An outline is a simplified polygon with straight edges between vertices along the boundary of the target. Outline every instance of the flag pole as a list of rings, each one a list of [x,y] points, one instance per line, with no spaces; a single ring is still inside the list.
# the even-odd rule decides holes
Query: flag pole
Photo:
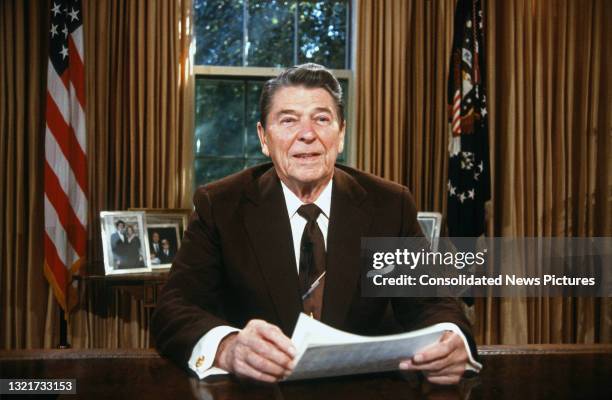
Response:
[[[65,313],[64,311],[61,307],[59,316],[60,322],[59,328],[60,326],[60,341],[58,347],[60,349],[67,349],[71,348],[70,344],[68,343],[67,332],[67,320],[65,317]]]

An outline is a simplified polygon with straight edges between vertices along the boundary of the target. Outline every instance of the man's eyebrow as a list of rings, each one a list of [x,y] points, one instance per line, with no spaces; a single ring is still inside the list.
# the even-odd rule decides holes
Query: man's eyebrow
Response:
[[[277,115],[286,114],[298,115],[300,113],[295,110],[291,109],[281,109],[276,113]],[[314,112],[327,112],[331,113],[332,109],[328,107],[318,107],[314,109]]]
[[[295,110],[291,109],[281,109],[276,113],[277,115],[284,114],[291,114],[296,115],[299,113]]]
[[[318,112],[327,112],[332,113],[332,109],[328,107],[318,107],[313,111]]]

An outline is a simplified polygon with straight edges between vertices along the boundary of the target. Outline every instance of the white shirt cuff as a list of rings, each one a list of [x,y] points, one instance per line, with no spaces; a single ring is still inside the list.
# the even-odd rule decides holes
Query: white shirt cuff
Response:
[[[454,323],[450,323],[454,329],[450,329],[458,335],[462,340],[465,346],[468,357],[468,361],[466,364],[465,369],[468,370],[473,371],[477,373],[482,369],[482,364],[475,360],[467,340],[464,334],[460,328]]]
[[[210,330],[204,335],[200,339],[193,348],[188,364],[189,368],[195,372],[201,380],[211,375],[227,374],[228,372],[220,368],[211,366],[213,365],[220,342],[228,335],[240,330],[229,326],[219,326]]]

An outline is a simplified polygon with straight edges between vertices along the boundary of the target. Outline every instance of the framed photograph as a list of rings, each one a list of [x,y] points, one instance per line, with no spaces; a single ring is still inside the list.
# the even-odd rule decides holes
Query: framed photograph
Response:
[[[100,214],[105,270],[105,275],[112,275],[149,272],[151,271],[148,261],[150,258],[148,241],[146,233],[145,218],[144,212],[124,211],[102,211]]]
[[[437,212],[418,212],[417,216],[417,220],[422,230],[424,235],[428,240],[430,244],[430,251],[437,251],[438,247],[440,234],[442,218],[441,214]]]
[[[181,239],[179,223],[155,223],[153,224],[147,224],[147,236],[149,241],[150,267],[153,269],[170,268],[174,258],[180,246],[180,239]]]
[[[173,260],[179,249],[183,235],[188,223],[189,215],[192,211],[188,209],[159,209],[142,208],[138,209],[132,209],[145,212],[145,220],[147,228],[147,237],[149,245],[149,265],[153,270],[158,269],[166,269],[171,267]]]

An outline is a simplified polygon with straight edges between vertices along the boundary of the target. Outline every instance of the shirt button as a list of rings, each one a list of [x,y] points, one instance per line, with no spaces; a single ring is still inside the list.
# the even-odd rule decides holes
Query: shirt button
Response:
[[[195,366],[197,367],[195,368],[201,368],[204,363],[205,359],[205,357],[203,356],[201,356],[197,358]]]

